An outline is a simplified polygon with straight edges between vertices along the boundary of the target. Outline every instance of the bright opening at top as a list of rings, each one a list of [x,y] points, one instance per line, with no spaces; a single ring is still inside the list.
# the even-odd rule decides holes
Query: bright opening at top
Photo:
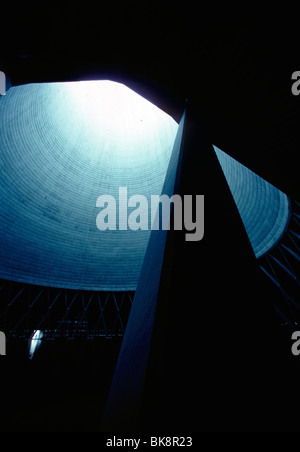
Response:
[[[92,81],[71,82],[64,84],[64,105],[67,109],[69,118],[75,122],[79,121],[86,133],[90,144],[89,153],[91,157],[96,158],[99,149],[108,151],[122,158],[140,158],[142,153],[147,152],[149,143],[158,142],[164,146],[161,141],[168,138],[166,133],[159,133],[165,129],[172,129],[173,133],[176,133],[178,125],[169,115],[123,84],[106,80]]]

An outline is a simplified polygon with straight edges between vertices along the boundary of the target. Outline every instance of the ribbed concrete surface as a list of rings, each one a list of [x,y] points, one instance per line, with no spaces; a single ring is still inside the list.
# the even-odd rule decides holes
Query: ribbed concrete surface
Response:
[[[236,204],[256,257],[258,258],[267,252],[279,241],[287,227],[290,216],[289,198],[282,192],[250,170],[222,151],[214,146],[214,148]],[[222,219],[222,221],[230,221],[230,219]]]
[[[69,83],[34,84],[12,88],[0,100],[0,237],[0,277],[39,285],[94,290],[134,290],[137,283],[150,231],[99,231],[96,226],[96,217],[100,209],[96,207],[96,199],[103,194],[112,194],[118,199],[119,186],[128,187],[128,195],[141,194],[149,198],[151,194],[160,194],[162,188],[178,125],[172,118],[124,86],[112,82],[100,85],[95,82],[75,82]]]

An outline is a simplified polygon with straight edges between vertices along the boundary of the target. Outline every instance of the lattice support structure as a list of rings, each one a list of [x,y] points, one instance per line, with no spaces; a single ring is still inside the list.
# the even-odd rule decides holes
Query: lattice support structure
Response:
[[[19,338],[30,339],[34,330],[43,330],[43,340],[66,337],[70,339],[78,337],[92,338],[102,336],[102,337],[123,336],[133,301],[134,291],[81,291],[49,288],[1,280],[0,285],[0,330],[4,331],[8,339]]]
[[[292,208],[292,212],[288,227],[280,242],[261,258],[257,260],[263,273],[278,287],[282,295],[283,302],[281,306],[275,306],[276,310],[283,320],[284,324],[293,328],[300,323],[300,204],[294,200],[291,204]]]

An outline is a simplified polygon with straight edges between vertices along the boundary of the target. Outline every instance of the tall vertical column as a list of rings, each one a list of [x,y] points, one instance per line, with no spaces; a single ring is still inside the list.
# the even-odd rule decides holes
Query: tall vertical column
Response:
[[[143,395],[155,318],[160,280],[164,257],[164,252],[168,231],[160,229],[152,231],[149,241],[135,296],[123,341],[112,384],[102,425],[102,431],[136,431],[138,428],[140,413],[143,403]],[[185,113],[179,125],[162,193],[171,196],[173,195],[178,178],[179,169],[178,164],[181,160],[182,143]]]
[[[292,391],[288,386],[291,371],[299,376],[299,365],[290,362],[288,343],[283,341],[272,307],[278,294],[260,272],[248,238],[222,171],[196,106],[189,104],[184,121],[181,122],[173,156],[173,174],[176,167],[175,193],[182,195],[205,195],[205,232],[202,241],[190,242],[185,240],[186,230],[152,231],[134,303],[115,374],[102,427],[103,431],[236,431],[257,430],[274,427],[287,420],[288,401],[275,395],[280,385],[285,384],[285,391]],[[179,156],[179,165],[174,165],[175,156]],[[173,184],[168,185],[169,171],[164,190]]]

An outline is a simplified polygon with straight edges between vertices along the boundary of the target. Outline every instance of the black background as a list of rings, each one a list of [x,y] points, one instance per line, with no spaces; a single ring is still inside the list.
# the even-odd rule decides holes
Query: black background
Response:
[[[256,7],[200,2],[112,2],[75,3],[71,2],[57,3],[49,2],[14,4],[1,8],[1,37],[0,68],[9,76],[13,85],[34,82],[106,78],[124,82],[179,120],[187,100],[197,108],[209,140],[294,199],[300,200],[298,153],[300,148],[300,97],[292,95],[292,73],[300,69],[298,26],[298,11],[288,5],[268,5],[263,1]],[[277,411],[265,428],[271,430],[297,430],[297,382],[299,367],[290,355],[290,338],[276,327],[281,324],[271,308],[272,303],[268,301],[261,312],[252,313],[250,325],[255,315],[270,319],[270,331],[256,338],[255,347],[267,347],[273,357],[272,367],[278,373],[271,385],[283,408],[290,411],[286,413]],[[24,396],[25,381],[15,392],[13,385],[17,386],[17,378],[11,382],[12,405],[21,397],[30,405],[30,395]],[[62,424],[52,423],[48,419],[41,428],[68,429]],[[276,297],[268,283],[259,298]],[[71,430],[81,430],[82,423],[70,422]],[[72,396],[72,387],[69,387],[67,400],[60,406],[63,410]],[[48,362],[41,371],[45,376],[52,364]],[[96,419],[92,426],[83,426],[87,432],[97,426]],[[91,411],[91,419],[97,411],[95,403]],[[58,370],[56,386],[62,385]],[[213,331],[213,326],[207,323],[206,332]],[[109,385],[109,370],[103,384]],[[283,368],[288,369],[281,380],[280,373]],[[78,377],[78,384],[84,373],[82,369]],[[15,418],[9,426],[12,431]],[[276,347],[280,347],[280,353],[276,354]],[[8,370],[6,380],[12,374]],[[56,415],[50,412],[49,419]],[[27,368],[28,364],[18,364]]]

